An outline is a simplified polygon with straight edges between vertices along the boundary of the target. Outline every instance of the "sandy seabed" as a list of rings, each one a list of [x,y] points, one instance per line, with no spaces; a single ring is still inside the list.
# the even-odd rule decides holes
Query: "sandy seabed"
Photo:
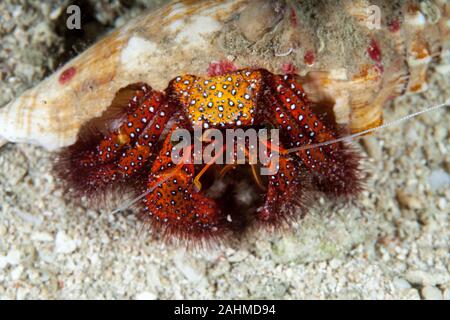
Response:
[[[450,299],[449,249],[450,173],[450,112],[445,108],[421,116],[401,125],[388,128],[355,144],[366,157],[363,164],[369,176],[367,188],[351,205],[336,205],[323,200],[289,233],[250,232],[232,243],[212,249],[193,252],[166,246],[161,242],[139,234],[139,223],[131,212],[110,215],[106,209],[97,211],[66,199],[51,172],[52,154],[32,145],[8,144],[0,148],[0,299],[57,298],[165,299],[170,298],[207,299],[261,298],[288,299],[345,299]],[[20,5],[8,0],[0,3],[0,93],[0,106],[41,80],[57,67],[66,48],[63,37],[57,33],[57,22],[67,1],[51,0],[44,4]],[[428,92],[399,98],[385,110],[385,120],[390,121],[450,99],[450,78],[443,68],[432,68]],[[124,9],[118,1],[110,1],[107,11],[95,1],[85,1],[92,4],[93,20],[108,27],[123,23],[127,17],[137,14],[142,7],[154,5],[152,1],[135,1],[133,6]]]

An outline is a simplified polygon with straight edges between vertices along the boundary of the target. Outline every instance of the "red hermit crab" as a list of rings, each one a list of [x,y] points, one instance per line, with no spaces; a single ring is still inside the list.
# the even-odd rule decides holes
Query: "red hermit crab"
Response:
[[[195,239],[213,237],[253,221],[274,225],[303,215],[308,207],[308,190],[319,191],[333,198],[349,198],[361,189],[357,155],[345,143],[335,141],[346,134],[360,134],[382,125],[384,109],[390,100],[400,95],[425,91],[427,87],[427,70],[434,61],[448,56],[450,40],[448,1],[381,0],[372,5],[366,1],[224,0],[185,1],[179,0],[136,18],[115,30],[38,85],[0,109],[0,141],[28,142],[53,150],[65,147],[57,163],[58,174],[77,195],[95,196],[104,194],[107,189],[134,191],[140,217],[163,234]],[[279,154],[278,166],[272,175],[259,175],[259,171],[267,166],[263,161],[242,165],[235,163],[221,164],[216,161],[175,163],[172,156],[179,143],[171,138],[179,131],[195,132],[199,126],[224,132],[232,129],[279,130],[279,145],[258,137],[258,143],[265,140],[268,154]],[[246,216],[235,205],[231,194],[237,190],[232,184],[254,180],[261,196],[253,214]],[[180,157],[184,159],[197,156],[196,142],[207,138],[202,135],[189,141]],[[226,144],[215,143],[213,159],[230,150]],[[253,144],[247,141],[241,151],[251,159]],[[227,178],[230,185],[215,196],[216,186]],[[210,145],[202,145],[200,153],[208,153]]]
[[[190,75],[179,76],[172,80],[165,92],[156,91],[146,84],[133,84],[119,91],[110,108],[102,116],[87,123],[75,144],[63,152],[58,163],[59,176],[79,194],[91,197],[108,188],[125,184],[132,185],[141,204],[139,217],[167,234],[195,238],[207,238],[224,232],[233,227],[233,222],[244,218],[232,213],[232,205],[211,197],[202,188],[204,178],[216,179],[236,164],[235,158],[224,166],[213,162],[195,164],[191,161],[174,162],[173,152],[175,148],[172,133],[179,129],[191,131],[197,126],[207,129],[221,130],[257,128],[274,128],[279,130],[280,144],[266,143],[269,151],[279,154],[274,172],[265,178],[259,175],[256,167],[265,165],[260,162],[250,164],[251,175],[261,189],[262,203],[254,214],[254,219],[272,224],[294,218],[294,212],[300,215],[305,213],[305,189],[316,189],[331,197],[351,196],[361,189],[358,174],[358,157],[342,142],[311,149],[295,149],[296,147],[329,141],[339,138],[338,130],[332,120],[313,111],[297,75],[275,75],[264,69],[243,69],[209,77]],[[181,153],[181,157],[194,157],[195,150],[190,140]],[[215,159],[222,156],[229,146],[221,142],[214,154]],[[248,158],[256,146],[248,141],[242,145]],[[292,210],[299,205],[303,210]],[[201,152],[208,146],[203,145]],[[212,185],[214,181],[204,183]],[[226,218],[233,214],[233,219]],[[233,148],[232,155],[237,153]]]

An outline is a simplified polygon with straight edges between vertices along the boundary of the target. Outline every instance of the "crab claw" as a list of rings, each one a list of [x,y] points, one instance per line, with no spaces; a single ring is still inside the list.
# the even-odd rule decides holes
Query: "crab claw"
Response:
[[[143,200],[143,209],[139,218],[148,223],[166,239],[184,239],[188,240],[195,239],[205,240],[217,237],[227,230],[228,221],[215,201],[207,197],[196,189],[194,182],[196,172],[193,164],[180,163],[176,164],[172,161],[171,152],[173,147],[171,141],[171,133],[176,128],[172,128],[165,140],[162,149],[153,164],[144,193],[148,193]],[[189,153],[182,156],[192,156],[193,150],[189,148]]]
[[[172,112],[165,101],[164,93],[154,91],[148,86],[144,84],[134,84],[121,89],[116,95],[110,107],[99,117],[92,120],[82,128],[75,144],[63,150],[58,156],[55,166],[56,171],[58,175],[74,193],[91,197],[101,193],[106,187],[116,186],[132,175],[137,174],[154,152],[154,148]]]

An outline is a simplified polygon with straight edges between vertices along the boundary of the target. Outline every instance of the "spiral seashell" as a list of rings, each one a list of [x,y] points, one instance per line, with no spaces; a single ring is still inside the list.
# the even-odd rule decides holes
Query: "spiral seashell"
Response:
[[[357,132],[379,125],[382,121],[383,106],[392,98],[401,94],[419,92],[426,89],[426,71],[433,60],[448,54],[450,45],[450,5],[446,0],[424,1],[376,1],[381,14],[378,26],[372,23],[371,3],[366,0],[330,2],[326,1],[240,0],[210,1],[175,1],[155,11],[147,12],[111,33],[65,65],[35,87],[27,91],[0,110],[0,138],[4,141],[33,143],[51,150],[73,144],[80,127],[89,120],[101,114],[111,103],[117,91],[131,83],[144,82],[159,90],[164,90],[171,79],[184,74],[202,75],[217,69],[253,67],[264,68],[274,73],[297,73],[303,78],[304,88],[313,103],[332,112],[337,123]]]

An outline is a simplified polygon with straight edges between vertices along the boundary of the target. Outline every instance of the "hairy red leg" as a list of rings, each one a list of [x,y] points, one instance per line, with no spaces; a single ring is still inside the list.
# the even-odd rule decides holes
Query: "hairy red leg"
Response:
[[[263,206],[257,210],[257,218],[266,223],[273,224],[277,224],[281,222],[288,222],[298,217],[298,208],[300,207],[301,216],[305,214],[306,206],[304,205],[305,199],[304,190],[303,186],[305,186],[307,181],[303,174],[304,170],[299,160],[294,155],[280,155],[279,159],[278,170],[276,174],[268,176],[268,186]]]
[[[265,105],[272,111],[266,116],[280,128],[280,135],[286,148],[293,148],[335,139],[339,137],[338,131],[324,121],[312,111],[302,87],[293,75],[282,76],[266,74],[266,83],[272,88],[264,95]],[[313,182],[319,190],[333,196],[350,196],[360,191],[361,185],[358,166],[359,158],[345,143],[334,143],[326,146],[296,151],[295,154],[299,157],[311,176]]]
[[[176,110],[173,106],[169,106],[165,101],[163,104],[148,108],[153,108],[154,115],[139,135],[136,141],[128,148],[122,152],[119,156],[117,167],[118,173],[128,177],[138,172],[145,165],[147,160],[152,156],[155,151],[155,147],[169,120]],[[137,131],[140,128],[136,128]]]
[[[155,114],[155,110],[163,102],[164,98],[162,93],[153,91],[149,86],[143,84],[136,87],[132,84],[133,91],[130,96],[120,93],[113,103],[112,108],[123,108],[123,114],[110,120],[111,124],[109,129],[103,136],[103,138],[95,148],[96,154],[100,163],[106,163],[118,157],[122,149],[136,141],[140,135],[147,126],[148,122],[152,120]],[[108,112],[100,118],[105,118]],[[124,101],[126,99],[129,101]]]
[[[143,210],[140,216],[143,220],[155,226],[155,230],[159,230],[169,240],[171,235],[177,238],[206,239],[220,235],[227,230],[227,220],[214,200],[207,197],[202,193],[197,191],[194,182],[196,175],[194,164],[175,164],[172,160],[171,153],[173,146],[171,142],[171,133],[177,128],[173,127],[164,141],[162,149],[153,163],[146,187],[139,191],[143,193],[149,192],[143,200]],[[193,156],[193,151],[191,147],[189,155],[182,156]]]
[[[94,119],[83,127],[76,143],[62,152],[59,156],[56,167],[60,177],[77,193],[89,196],[95,194],[114,183],[123,182],[125,178],[137,172],[143,167],[154,151],[155,146],[167,122],[174,112],[174,108],[168,106],[163,93],[154,91],[148,86],[144,84],[134,84],[119,91],[111,105],[102,116]]]
[[[264,223],[277,224],[298,218],[300,213],[302,217],[306,212],[307,207],[305,203],[306,199],[304,189],[308,186],[309,180],[305,174],[305,170],[300,160],[294,155],[288,154],[282,146],[274,145],[270,142],[260,141],[261,143],[265,144],[267,148],[265,152],[267,157],[271,153],[276,152],[279,158],[277,162],[268,164],[267,167],[272,167],[276,166],[276,173],[268,176],[268,183],[263,206],[257,210],[257,218]],[[272,161],[277,160],[272,157]]]

